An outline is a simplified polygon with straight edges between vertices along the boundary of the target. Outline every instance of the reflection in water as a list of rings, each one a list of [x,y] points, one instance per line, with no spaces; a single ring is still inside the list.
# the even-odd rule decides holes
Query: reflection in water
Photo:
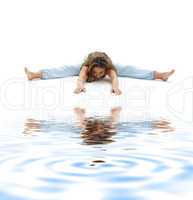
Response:
[[[63,121],[51,120],[43,120],[27,119],[25,124],[23,134],[32,134],[38,132],[42,132],[46,133],[53,132],[63,132],[68,131],[72,132],[76,131],[80,133],[80,137],[83,139],[83,143],[88,145],[101,144],[105,144],[110,143],[116,141],[112,137],[116,134],[120,132],[125,132],[131,135],[134,134],[147,131],[150,133],[153,129],[155,135],[157,129],[162,132],[169,132],[174,131],[174,129],[167,120],[151,120],[139,121],[119,122],[119,116],[121,111],[121,107],[115,107],[111,109],[109,116],[105,117],[86,117],[86,113],[85,109],[80,108],[76,107],[74,111],[76,118],[76,124],[68,124]]]
[[[84,142],[84,143],[92,145],[93,144],[105,144],[113,142],[112,137],[115,133],[116,135],[116,131],[111,122],[111,121],[99,119],[95,119],[89,118],[84,120],[86,121],[86,124],[85,128],[81,133],[81,138],[83,138]]]
[[[24,125],[24,129],[23,133],[28,135],[31,134],[33,135],[35,133],[54,133],[59,132],[61,133],[67,131],[75,132],[76,130],[74,126],[73,125],[61,120],[38,120],[30,118],[28,118],[25,123]]]
[[[83,129],[81,133],[81,138],[83,138],[84,143],[87,144],[91,145],[94,144],[105,144],[113,142],[112,136],[116,134],[117,132],[116,124],[118,120],[121,109],[121,107],[116,107],[112,109],[111,108],[110,116],[108,117],[86,117],[85,114],[85,109],[78,108],[74,108],[74,111],[76,115],[79,126]]]
[[[164,199],[188,199],[186,194],[192,194],[193,175],[193,152],[192,148],[193,134],[182,128],[175,131],[168,120],[134,120],[122,121],[120,117],[122,112],[120,106],[110,110],[107,117],[89,117],[85,109],[79,108],[74,108],[73,112],[75,120],[69,123],[70,120],[54,119],[47,120],[27,119],[25,123],[24,133],[26,137],[19,133],[23,126],[17,129],[13,126],[4,135],[0,133],[0,199],[17,199],[36,200],[91,199],[101,200],[126,199],[155,199],[159,195]],[[35,135],[38,137],[28,137],[28,135]],[[168,132],[169,134],[162,134],[162,132]],[[172,132],[176,134],[170,134]]]
[[[43,121],[44,120],[37,120],[29,118],[28,118],[25,123],[24,128],[24,129],[23,133],[26,134],[30,134],[36,132],[40,132],[41,124]]]

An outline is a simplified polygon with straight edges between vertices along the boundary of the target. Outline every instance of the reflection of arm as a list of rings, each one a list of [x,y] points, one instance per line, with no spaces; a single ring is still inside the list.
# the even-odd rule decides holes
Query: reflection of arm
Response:
[[[112,108],[111,111],[111,120],[113,123],[117,123],[117,121],[118,121],[121,109],[121,107],[114,107],[116,108]]]
[[[85,110],[78,107],[76,107],[75,109],[74,107],[74,111],[77,119],[77,122],[81,128],[85,128]]]

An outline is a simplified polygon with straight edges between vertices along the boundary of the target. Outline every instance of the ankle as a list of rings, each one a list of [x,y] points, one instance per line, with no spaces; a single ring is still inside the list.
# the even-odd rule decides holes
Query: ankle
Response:
[[[154,73],[155,77],[155,79],[163,79],[163,73],[162,73],[155,71],[155,75]]]

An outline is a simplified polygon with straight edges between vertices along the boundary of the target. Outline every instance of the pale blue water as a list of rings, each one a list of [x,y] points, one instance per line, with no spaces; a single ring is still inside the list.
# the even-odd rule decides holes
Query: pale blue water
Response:
[[[0,200],[52,200],[75,199],[119,200],[164,199],[191,199],[193,182],[193,133],[191,129],[176,125],[176,122],[160,118],[129,121],[122,121],[116,118],[117,113],[113,122],[111,117],[97,116],[85,117],[81,110],[76,110],[77,118],[67,121],[55,118],[40,119],[30,118],[19,120],[11,126],[2,128],[0,136]]]

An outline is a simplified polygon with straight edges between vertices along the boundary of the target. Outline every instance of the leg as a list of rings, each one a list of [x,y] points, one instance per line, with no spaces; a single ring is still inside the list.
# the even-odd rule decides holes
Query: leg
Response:
[[[126,65],[117,64],[114,66],[116,66],[118,74],[118,76],[123,77],[127,77],[141,79],[151,80],[155,79],[155,71],[151,70],[144,69],[138,68],[134,66]]]
[[[28,78],[28,80],[32,80],[38,78],[45,80],[48,79],[62,78],[71,76],[75,76],[79,75],[80,68],[79,65],[64,65],[66,66],[56,67],[58,68],[43,69],[37,72],[32,72],[27,69],[27,67],[25,67],[25,72]]]
[[[120,64],[116,64],[118,65],[115,65],[117,69],[119,77],[120,76],[125,77],[129,77],[133,78],[142,79],[151,80],[160,79],[164,81],[167,81],[170,76],[176,71],[174,70],[172,70],[168,72],[159,72],[152,70],[143,69],[132,66],[127,65],[125,66]]]

